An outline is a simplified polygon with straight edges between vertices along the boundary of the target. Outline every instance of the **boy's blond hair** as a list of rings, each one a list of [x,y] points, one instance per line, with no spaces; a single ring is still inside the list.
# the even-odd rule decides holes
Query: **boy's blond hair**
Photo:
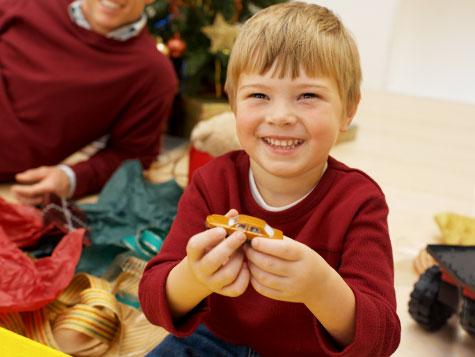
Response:
[[[235,109],[236,94],[240,73],[256,73],[263,74],[270,70],[275,61],[276,66],[273,74],[281,78],[288,74],[295,78],[299,75],[300,68],[303,68],[308,76],[324,76],[335,80],[346,115],[356,110],[360,95],[361,71],[358,50],[353,38],[336,15],[326,8],[318,5],[299,2],[291,2],[271,6],[260,11],[246,22],[241,29],[232,51],[228,66],[225,88],[232,108]]]

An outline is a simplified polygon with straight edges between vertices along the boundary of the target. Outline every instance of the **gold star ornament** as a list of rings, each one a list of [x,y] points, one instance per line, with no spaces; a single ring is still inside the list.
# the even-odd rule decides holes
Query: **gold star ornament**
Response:
[[[237,25],[231,25],[226,22],[223,15],[221,13],[217,13],[212,25],[204,26],[201,30],[211,41],[211,45],[209,51],[214,54],[220,52],[229,53],[233,45],[239,30]]]

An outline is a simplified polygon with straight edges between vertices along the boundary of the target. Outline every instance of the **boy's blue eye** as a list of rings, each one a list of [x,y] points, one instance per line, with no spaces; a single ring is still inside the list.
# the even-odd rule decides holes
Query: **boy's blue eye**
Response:
[[[310,93],[305,93],[301,94],[301,96],[303,99],[307,99],[318,98],[318,95],[314,93],[312,93],[308,92]]]
[[[253,93],[252,92],[251,97],[259,99],[266,99],[267,97],[268,96],[262,93]]]

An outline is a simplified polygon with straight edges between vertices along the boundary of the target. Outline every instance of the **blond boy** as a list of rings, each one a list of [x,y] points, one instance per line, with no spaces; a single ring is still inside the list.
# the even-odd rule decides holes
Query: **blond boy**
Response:
[[[393,263],[387,224],[388,210],[383,193],[377,184],[363,172],[348,167],[328,155],[339,133],[347,129],[356,111],[360,97],[361,73],[357,49],[351,36],[332,12],[320,6],[293,2],[272,6],[259,12],[243,26],[230,58],[226,88],[236,119],[237,134],[243,149],[220,157],[196,172],[180,203],[177,217],[161,252],[148,266],[141,283],[140,295],[143,311],[152,322],[163,326],[172,333],[149,355],[200,356],[212,355],[315,356],[323,355],[366,356],[388,356],[398,347],[400,335],[393,282]],[[242,213],[260,217],[286,234],[283,240],[256,238],[248,245],[242,231],[226,237],[222,228],[205,229],[204,220],[209,213],[232,214]]]

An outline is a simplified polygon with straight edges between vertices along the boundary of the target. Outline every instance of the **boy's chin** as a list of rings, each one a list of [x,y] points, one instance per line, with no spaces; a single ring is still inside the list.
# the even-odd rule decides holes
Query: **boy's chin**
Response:
[[[298,165],[286,163],[282,163],[272,162],[273,163],[268,163],[263,166],[264,171],[273,176],[281,178],[293,178],[299,176],[302,170]]]

